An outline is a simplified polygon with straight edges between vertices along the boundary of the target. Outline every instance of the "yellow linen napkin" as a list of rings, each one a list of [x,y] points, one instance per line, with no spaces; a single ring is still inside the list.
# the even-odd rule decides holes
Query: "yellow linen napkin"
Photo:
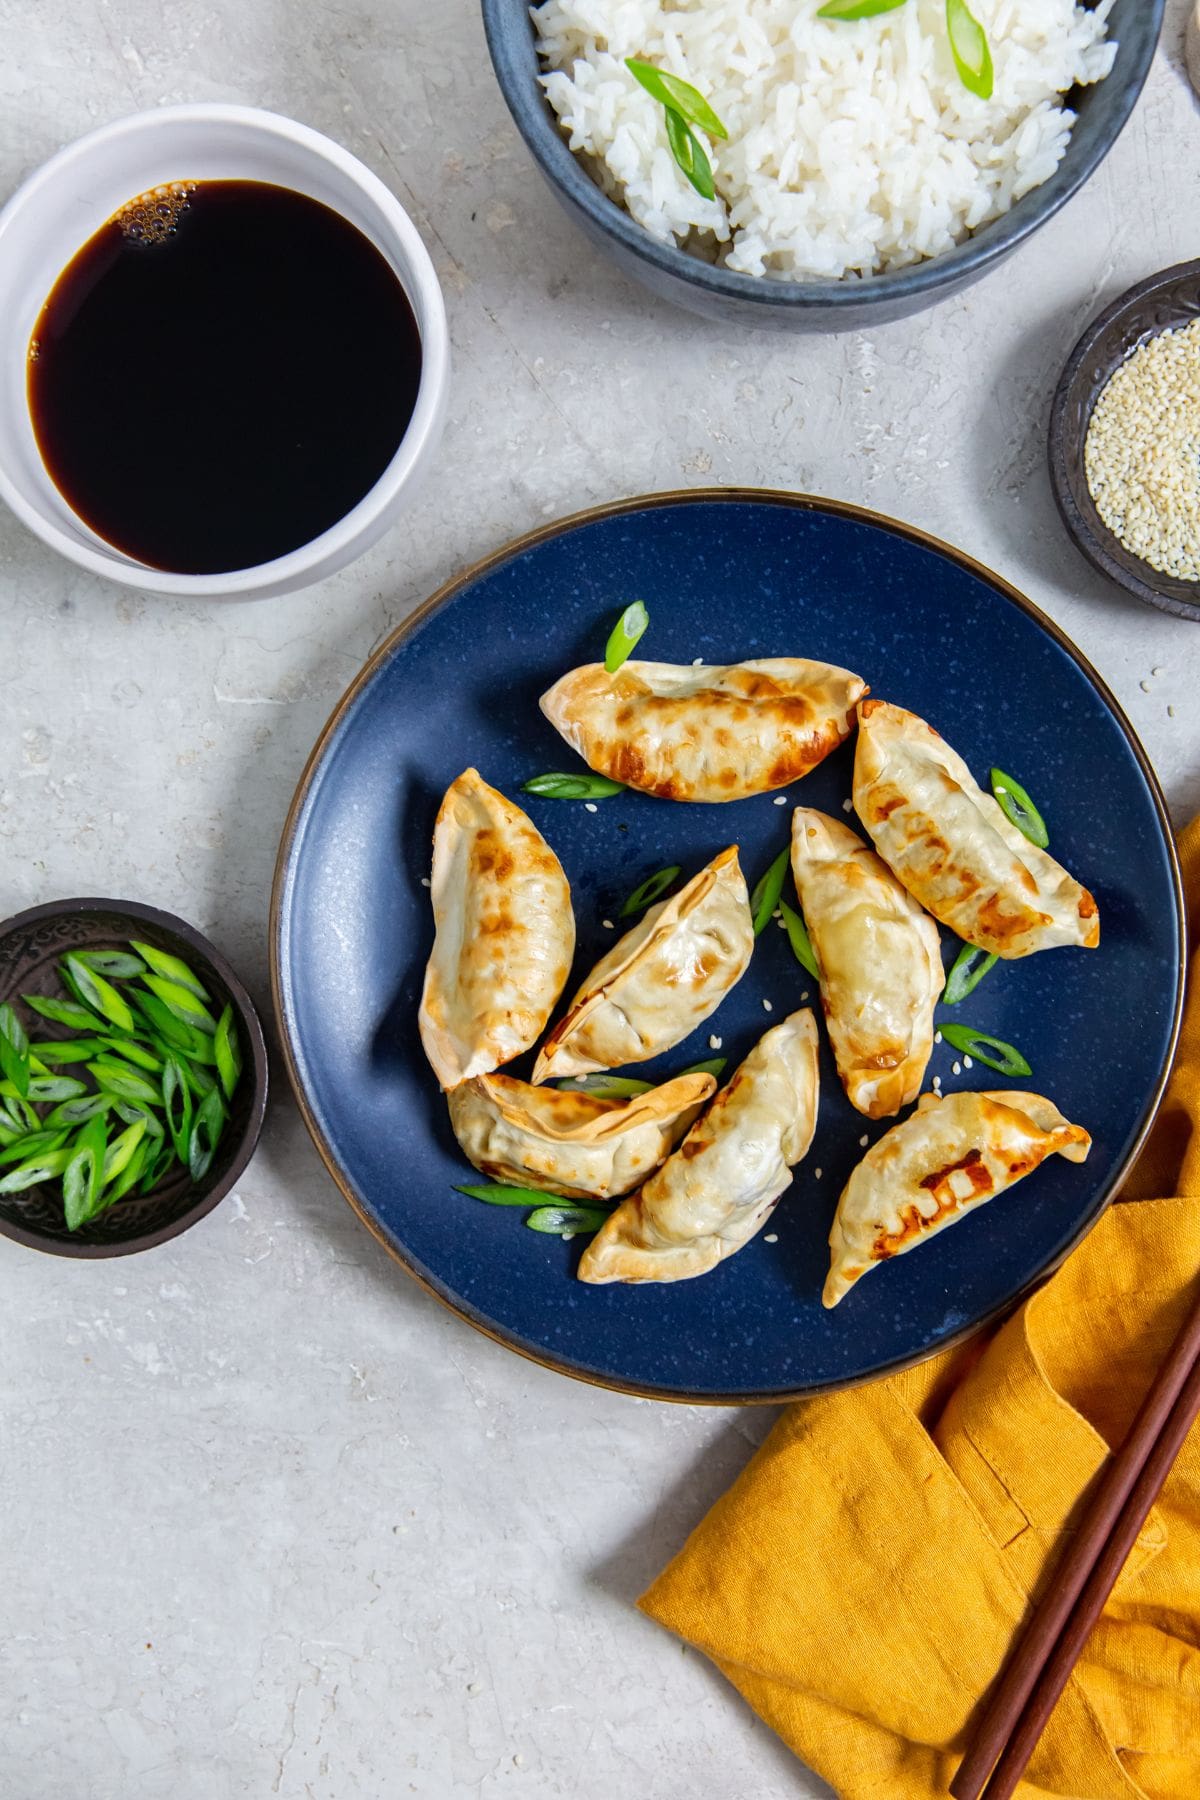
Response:
[[[639,1603],[646,1612],[705,1652],[792,1749],[847,1800],[924,1800],[947,1793],[980,1701],[1001,1668],[1112,1446],[1119,1443],[1197,1292],[1200,1252],[1200,943],[1192,929],[1190,1002],[1166,1102],[1125,1194],[1144,1203],[1113,1207],[1059,1272],[994,1333],[883,1382],[788,1409],[750,1464]],[[1023,1800],[1052,1796],[1081,1800],[1200,1800],[1200,1428],[1192,1432],[1017,1791]],[[1200,819],[1181,839],[1185,887],[1200,914]]]

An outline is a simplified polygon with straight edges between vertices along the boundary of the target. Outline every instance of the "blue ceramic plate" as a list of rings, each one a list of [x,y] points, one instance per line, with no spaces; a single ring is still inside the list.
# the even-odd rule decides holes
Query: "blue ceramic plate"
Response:
[[[1178,1028],[1182,991],[1182,896],[1165,812],[1151,768],[1110,693],[1051,623],[977,563],[913,530],[847,506],[786,495],[723,490],[648,497],[561,522],[509,546],[437,595],[374,656],[334,713],[303,776],[283,838],[274,894],[272,945],[276,1001],[295,1091],[322,1158],[361,1218],[419,1281],[477,1328],[554,1369],[642,1394],[693,1401],[779,1400],[866,1379],[933,1353],[997,1313],[1053,1267],[1098,1218],[1142,1139],[1160,1096]],[[955,1054],[941,1045],[929,1070],[945,1087],[1027,1085],[1045,1093],[1095,1137],[1090,1160],[1079,1168],[1060,1159],[927,1245],[870,1273],[832,1313],[820,1306],[829,1225],[843,1182],[885,1123],[868,1123],[846,1103],[825,1048],[818,1134],[765,1235],[706,1277],[663,1287],[587,1287],[572,1278],[581,1245],[527,1231],[519,1211],[487,1207],[452,1190],[470,1178],[418,1039],[415,1014],[433,931],[425,877],[436,808],[446,786],[469,764],[528,809],[563,861],[576,900],[578,979],[613,940],[600,923],[649,872],[673,862],[692,872],[735,839],[751,884],[787,841],[791,810],[768,795],[724,806],[677,805],[628,792],[596,806],[521,797],[520,783],[539,770],[582,767],[540,715],[536,698],[565,669],[600,655],[614,615],[635,596],[651,608],[644,655],[677,663],[805,654],[858,670],[877,694],[927,716],[984,779],[995,763],[1026,784],[1047,818],[1054,853],[1096,893],[1103,927],[1099,951],[1061,950],[998,968],[953,1015],[1021,1047],[1035,1071],[1029,1083],[952,1070]],[[769,926],[742,981],[702,1031],[641,1073],[661,1075],[711,1055],[710,1032],[734,1060],[816,988],[791,957],[784,932]],[[852,742],[787,794],[840,816],[851,786]]]

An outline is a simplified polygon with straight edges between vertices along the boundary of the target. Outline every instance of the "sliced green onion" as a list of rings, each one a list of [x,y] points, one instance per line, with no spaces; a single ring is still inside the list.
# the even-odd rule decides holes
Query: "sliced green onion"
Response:
[[[491,1205],[528,1207],[544,1205],[547,1197],[545,1191],[501,1184],[472,1185],[456,1183],[453,1190]]]
[[[30,1047],[31,1053],[47,1064],[68,1064],[89,1060],[92,1056],[103,1053],[106,1048],[122,1040],[85,1037],[32,1043]]]
[[[112,1206],[136,1185],[144,1173],[150,1153],[150,1138],[144,1138],[134,1149],[123,1172],[116,1178],[111,1190],[105,1196],[105,1207]]]
[[[102,1169],[102,1186],[107,1187],[126,1171],[131,1160],[146,1134],[146,1126],[143,1119],[132,1124],[109,1145],[104,1154]]]
[[[111,980],[129,978],[139,975],[144,971],[145,965],[141,958],[128,952],[112,950],[79,950],[74,953],[78,961],[93,971]]]
[[[94,1032],[98,1027],[103,1028],[104,1021],[89,1009],[77,1003],[23,993],[22,999],[33,1011],[53,1022],[86,1032]]]
[[[898,9],[905,4],[907,0],[829,0],[818,11],[815,17],[832,20],[851,21],[877,16]]]
[[[941,998],[943,1004],[956,1005],[966,998],[989,972],[999,958],[993,953],[987,953],[976,945],[964,944],[951,967]]]
[[[21,1192],[63,1173],[75,1153],[69,1146],[53,1150],[44,1150],[24,1160],[0,1179],[0,1194]]]
[[[148,943],[131,939],[131,946],[159,976],[187,989],[201,1001],[210,999],[209,993],[187,963],[180,958]]]
[[[1049,844],[1048,832],[1043,818],[1024,787],[1000,769],[992,768],[990,777],[992,793],[1011,823],[1030,841],[1045,850]]]
[[[65,1129],[55,1131],[47,1130],[26,1134],[18,1141],[0,1151],[0,1165],[5,1165],[26,1162],[35,1157],[60,1148],[67,1140],[70,1131]]]
[[[649,614],[644,604],[639,600],[627,606],[609,636],[605,652],[604,664],[607,674],[615,674],[627,659],[649,626]]]
[[[174,1017],[182,1023],[209,1036],[215,1035],[217,1022],[207,1008],[189,988],[156,974],[149,974],[144,977],[145,985],[168,1009]]]
[[[781,900],[780,907],[791,947],[796,958],[810,975],[819,980],[820,972],[805,923],[800,914]]]
[[[11,1004],[0,1004],[0,1074],[11,1083],[19,1096],[24,1097],[28,1090],[30,1075],[30,1052],[28,1038]]]
[[[156,1155],[152,1155],[148,1148],[142,1177],[139,1186],[139,1193],[143,1195],[151,1193],[176,1164],[175,1150],[170,1139],[163,1141]]]
[[[994,87],[994,68],[988,40],[983,27],[971,12],[965,0],[946,0],[946,20],[948,37],[958,74],[964,86],[972,93],[984,100],[991,98]]]
[[[703,95],[691,84],[640,59],[626,58],[626,66],[647,92],[667,108],[697,125],[712,137],[724,140],[728,135],[725,126]]]
[[[228,1119],[228,1113],[219,1089],[214,1086],[196,1111],[189,1142],[187,1162],[193,1182],[198,1184],[207,1175]]]
[[[160,1096],[159,1089],[144,1074],[122,1062],[102,1057],[94,1060],[90,1067],[94,1080],[102,1090],[122,1098],[150,1105],[158,1104]]]
[[[148,1072],[154,1074],[162,1073],[163,1059],[155,1050],[144,1044],[126,1037],[110,1037],[103,1040],[99,1047],[101,1055],[106,1050]]]
[[[157,1115],[150,1107],[126,1100],[115,1100],[112,1104],[112,1110],[124,1123],[132,1125],[140,1121],[144,1124],[147,1136],[162,1140],[164,1133],[164,1125]]]
[[[709,1074],[718,1079],[727,1065],[728,1058],[717,1057],[698,1062],[679,1072],[680,1076],[691,1074]]]
[[[134,1018],[126,1001],[104,977],[90,969],[75,954],[68,954],[60,967],[63,976],[85,1004],[127,1033],[134,1031]]]
[[[586,775],[551,772],[532,777],[522,784],[522,791],[544,797],[558,799],[599,799],[627,791],[623,784],[595,774]]]
[[[242,1070],[242,1059],[232,1005],[227,1004],[220,1018],[214,1040],[214,1049],[218,1074],[227,1099],[231,1099]]]
[[[619,909],[618,916],[624,918],[645,910],[669,889],[681,872],[681,865],[673,865],[657,871],[640,884],[628,897]]]
[[[46,1127],[55,1128],[62,1126],[72,1127],[85,1122],[95,1116],[106,1113],[114,1103],[114,1096],[104,1093],[86,1093],[79,1097],[67,1100],[54,1108],[42,1122]]]
[[[538,1232],[557,1235],[573,1235],[577,1233],[591,1233],[597,1231],[610,1215],[610,1209],[583,1205],[566,1204],[562,1205],[543,1205],[529,1215],[524,1222],[528,1228]]]
[[[561,1091],[585,1093],[595,1098],[630,1098],[652,1090],[654,1083],[636,1078],[623,1077],[598,1072],[564,1079],[552,1085]]]
[[[212,1065],[216,1061],[212,1037],[183,1022],[155,994],[147,993],[131,993],[131,999],[156,1034],[164,1040],[166,1045],[177,1054],[181,1052],[186,1057]]]
[[[73,1078],[59,1075],[31,1076],[27,1097],[30,1102],[41,1104],[68,1100],[86,1092],[86,1084]],[[0,1093],[7,1094],[9,1083],[0,1083]]]
[[[710,201],[715,198],[715,183],[710,159],[704,147],[691,128],[675,110],[668,107],[664,116],[668,142],[675,161],[689,182],[702,198]]]
[[[785,847],[757,883],[750,897],[750,906],[755,937],[761,935],[779,905],[789,865],[790,847]]]
[[[97,1115],[84,1126],[63,1172],[63,1199],[68,1230],[76,1230],[103,1209],[103,1167],[107,1143],[107,1137],[103,1115]],[[65,1155],[65,1151],[51,1154]]]
[[[167,1126],[175,1152],[181,1162],[187,1161],[193,1118],[192,1098],[182,1065],[172,1057],[165,1064],[162,1081],[162,1100],[166,1116]]]
[[[1024,1056],[1014,1047],[1002,1040],[960,1024],[943,1024],[940,1028],[944,1040],[957,1050],[1003,1075],[1029,1077],[1033,1071]]]

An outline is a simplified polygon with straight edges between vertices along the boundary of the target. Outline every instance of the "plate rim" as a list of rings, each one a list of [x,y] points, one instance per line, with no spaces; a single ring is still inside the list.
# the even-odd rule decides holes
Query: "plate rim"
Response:
[[[302,1118],[323,1165],[356,1216],[388,1254],[423,1291],[481,1335],[537,1365],[586,1384],[638,1398],[695,1406],[781,1405],[814,1398],[888,1378],[950,1350],[1004,1318],[1048,1280],[1106,1214],[1141,1152],[1159,1111],[1174,1063],[1182,1026],[1187,974],[1187,911],[1176,841],[1161,785],[1146,750],[1111,688],[1058,623],[1012,584],[965,551],[924,529],[851,501],[783,489],[734,486],[668,489],[602,503],[533,527],[449,577],[377,645],[337,701],[306,760],[285,818],[273,875],[269,921],[269,959],[272,1003],[288,1082]],[[1072,659],[1117,722],[1146,782],[1164,838],[1176,906],[1178,972],[1170,1032],[1163,1063],[1143,1111],[1133,1143],[1090,1214],[1059,1255],[998,1307],[929,1348],[886,1362],[870,1374],[777,1390],[701,1393],[667,1385],[620,1380],[584,1368],[548,1350],[533,1346],[427,1276],[364,1207],[337,1161],[309,1103],[294,1052],[291,1017],[284,1002],[281,962],[284,890],[294,865],[297,829],[315,779],[347,714],[387,660],[416,630],[478,580],[544,542],[609,519],[686,504],[766,504],[831,515],[888,531],[941,555],[989,585],[1043,629]]]

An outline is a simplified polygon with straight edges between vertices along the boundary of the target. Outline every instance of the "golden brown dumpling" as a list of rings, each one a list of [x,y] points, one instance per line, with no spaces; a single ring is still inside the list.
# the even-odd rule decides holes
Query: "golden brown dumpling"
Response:
[[[763,1227],[792,1178],[791,1170],[807,1153],[815,1127],[818,1098],[818,1034],[812,1013],[805,1008],[767,1032],[661,1169],[614,1211],[585,1250],[578,1271],[584,1282],[668,1282],[701,1275],[741,1248]]]
[[[471,767],[448,788],[435,824],[431,889],[436,931],[419,1010],[419,1029],[425,1052],[444,1089],[497,1068],[527,1050],[542,1032],[569,974],[576,937],[569,886],[559,861],[524,812],[491,787]]]
[[[982,791],[959,755],[923,719],[892,705],[870,699],[860,704],[853,793],[854,805],[881,856],[917,901],[964,940],[1002,958],[1015,959],[1059,945],[1097,946],[1100,920],[1094,898],[1050,856],[1019,833],[992,796]]]
[[[680,1076],[631,1099],[604,1099],[583,1093],[536,1086],[499,1074],[483,1075],[460,1085],[448,1095],[451,1122],[460,1146],[474,1166],[496,1181],[531,1186],[573,1199],[609,1199],[628,1193],[661,1164],[717,1087],[712,1074],[694,1073]]]
[[[754,947],[753,922],[736,846],[729,847],[670,899],[652,907],[595,967],[542,1047],[532,1076],[535,1082],[619,1067],[646,1060],[675,1046],[709,1016],[746,970]]]
[[[848,736],[854,723],[854,706],[868,690],[859,676],[827,664],[795,658],[773,658],[722,666],[684,666],[628,660],[613,676],[600,664],[586,665],[564,675],[540,700],[545,716],[594,771],[646,793],[680,801],[727,802],[783,787],[808,773]]]
[[[831,1266],[822,1297],[825,1307],[834,1307],[857,1281],[876,1264],[909,1251],[1034,1171],[1050,1154],[1059,1153],[1074,1163],[1086,1160],[1092,1139],[1083,1128],[1068,1123],[1050,1101],[1035,1094],[1017,1091],[957,1092],[942,1099],[926,1093],[914,1114],[885,1133],[864,1156],[842,1191],[830,1236]]]
[[[944,983],[938,929],[874,852],[843,823],[812,809],[796,808],[793,815],[791,864],[804,917],[820,969],[821,1000],[839,1073],[850,1102],[869,1118],[890,1117],[917,1097],[934,1044],[933,1013]]]

